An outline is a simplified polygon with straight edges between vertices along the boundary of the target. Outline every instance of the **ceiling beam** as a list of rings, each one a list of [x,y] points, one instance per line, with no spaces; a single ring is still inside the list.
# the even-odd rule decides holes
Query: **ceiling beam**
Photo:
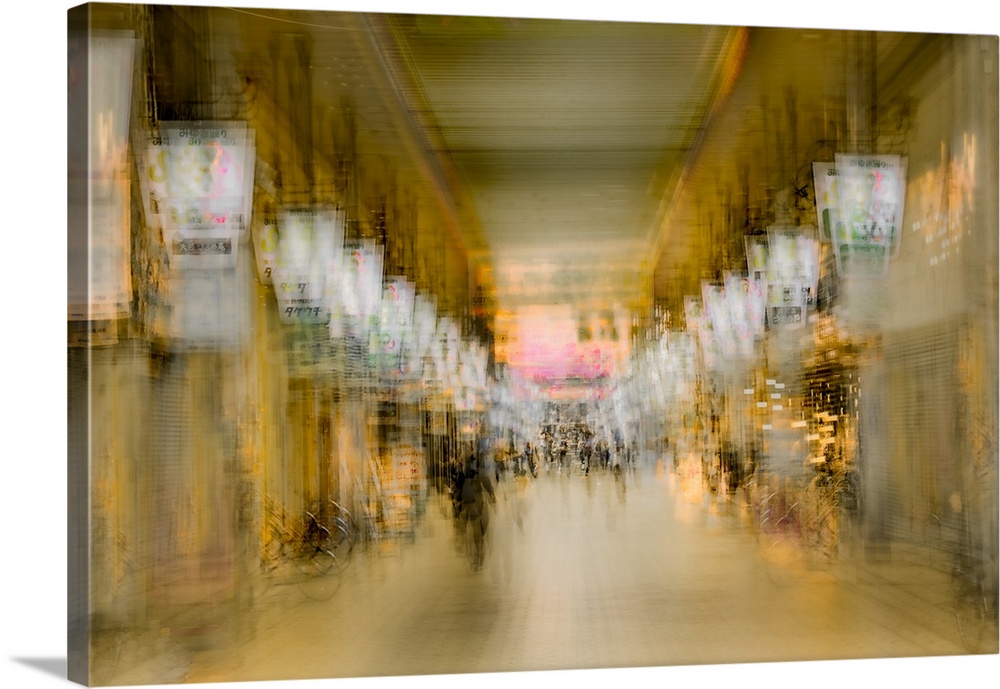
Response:
[[[671,239],[671,223],[675,209],[686,190],[687,182],[699,159],[707,136],[714,123],[726,104],[741,74],[749,47],[750,29],[746,27],[732,27],[729,31],[717,61],[709,98],[705,108],[705,115],[702,119],[687,150],[683,163],[679,166],[666,186],[657,215],[658,219],[651,231],[648,243],[655,274],[664,244]]]
[[[430,111],[407,63],[406,57],[395,37],[387,17],[372,13],[359,13],[354,16],[363,29],[361,47],[372,67],[371,74],[383,76],[374,85],[381,91],[395,118],[399,134],[416,164],[432,187],[451,239],[466,258],[470,273],[474,273],[475,266],[488,252],[471,202],[460,178],[446,153],[446,148],[436,135],[438,128],[430,118]]]

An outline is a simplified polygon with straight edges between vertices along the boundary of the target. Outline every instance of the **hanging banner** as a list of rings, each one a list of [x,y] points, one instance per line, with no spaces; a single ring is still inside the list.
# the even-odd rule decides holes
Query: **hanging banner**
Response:
[[[273,272],[278,262],[278,241],[279,237],[277,213],[273,200],[267,200],[254,212],[251,224],[251,238],[258,278],[262,285],[273,285]]]
[[[745,244],[749,279],[753,281],[764,288],[766,287],[770,265],[769,258],[769,245],[767,233],[758,234],[745,236]]]
[[[441,389],[445,387],[447,383],[444,360],[442,337],[436,329],[433,339],[429,346],[428,352],[421,364],[421,375],[424,380],[424,385],[432,387],[436,389]]]
[[[754,337],[762,337],[765,331],[766,315],[766,281],[757,282],[748,277],[743,277],[744,289],[746,296],[746,306],[750,321],[751,329]]]
[[[69,169],[68,264],[68,320],[103,320],[120,318],[129,315],[132,294],[130,256],[130,185],[128,143],[134,55],[136,42],[132,32],[94,33],[82,38],[70,37],[68,101],[76,117],[87,117],[86,137],[70,137]]]
[[[730,313],[727,301],[725,288],[724,284],[703,280],[702,285],[704,317],[711,322],[713,335],[724,359],[733,361],[737,356],[737,349],[736,340],[730,318]]]
[[[898,255],[905,196],[906,159],[896,155],[858,155],[836,154],[837,183],[841,223],[840,232],[833,235],[838,272],[842,275],[875,276],[887,274],[890,257]]]
[[[403,277],[396,276],[388,278],[383,285],[382,306],[382,316],[385,329],[391,330],[398,343],[397,352],[401,351],[405,342],[410,338],[413,324],[415,285]]]
[[[711,321],[707,317],[702,319],[701,325],[698,330],[698,337],[701,347],[702,359],[705,369],[709,371],[716,371],[720,369],[724,360],[724,355],[714,332]]]
[[[370,239],[359,239],[345,242],[344,247],[341,280],[342,289],[339,307],[341,311],[347,333],[367,343],[371,329],[377,325],[382,292],[383,247]]]
[[[440,359],[438,363],[442,366],[446,385],[459,386],[459,349],[461,345],[461,339],[459,326],[457,322],[449,316],[441,316],[438,323],[438,335],[441,342]]]
[[[422,375],[425,357],[431,356],[437,319],[435,298],[421,293],[416,293],[414,297],[411,337],[404,344],[404,370],[407,375],[413,377],[418,377]]]
[[[838,178],[836,164],[832,162],[814,162],[812,165],[818,227],[820,241],[831,244],[834,233],[834,228],[841,223],[839,211],[840,205]]]
[[[343,244],[344,227],[337,212],[327,208],[286,209],[278,213],[278,255],[271,274],[282,323],[327,323],[331,317],[327,297],[327,282],[336,282],[339,272],[339,257]]]
[[[486,347],[480,343],[476,343],[474,347],[473,366],[475,370],[475,384],[482,390],[486,390],[488,383],[488,373],[487,373],[489,357],[488,351]]]
[[[702,297],[688,295],[684,296],[686,326],[689,332],[696,338],[702,357],[702,362],[706,370],[717,370],[723,359],[723,354],[713,328],[712,320],[708,317]]]
[[[157,133],[149,140],[147,174],[152,194],[148,201],[156,205],[155,211],[173,228],[182,228],[188,231],[229,229],[241,232],[246,229],[252,200],[254,153],[254,135],[244,122],[161,122]]]
[[[404,277],[390,276],[384,282],[378,322],[378,327],[372,329],[369,342],[369,353],[377,369],[384,374],[401,371],[403,346],[410,333],[414,299],[414,287]]]
[[[687,295],[684,298],[685,323],[688,331],[695,333],[698,331],[703,315],[701,298],[697,296]]]
[[[753,357],[755,337],[758,333],[758,317],[761,332],[763,328],[763,309],[755,309],[753,287],[748,277],[730,273],[725,278],[725,299],[729,313],[729,321],[735,341],[737,355],[742,359],[749,359]]]
[[[453,392],[455,408],[460,411],[473,411],[476,406],[476,398],[477,380],[475,363],[471,343],[463,341],[459,344],[458,359],[454,377]]]
[[[481,387],[481,382],[479,374],[481,369],[479,359],[479,353],[477,344],[469,341],[465,341],[460,349],[459,364],[459,376],[462,386],[469,390],[475,390]]]
[[[762,336],[767,318],[767,294],[769,263],[769,249],[767,234],[745,235],[745,246],[747,258],[748,274],[751,295],[750,308],[754,318],[756,336]]]
[[[768,229],[769,263],[767,294],[767,320],[772,327],[803,326],[810,310],[814,309],[818,282],[819,245],[814,228],[790,228],[772,227]]]
[[[169,249],[172,267],[180,268],[233,267],[239,238],[248,227],[251,210],[255,162],[254,132],[244,122],[161,122],[158,131],[149,136],[141,178],[147,219],[151,227],[161,229]]]

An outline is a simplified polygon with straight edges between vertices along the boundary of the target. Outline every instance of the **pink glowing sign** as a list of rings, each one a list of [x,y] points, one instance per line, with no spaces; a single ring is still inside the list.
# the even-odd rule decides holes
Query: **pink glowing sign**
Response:
[[[627,359],[630,347],[629,317],[621,308],[589,310],[578,310],[564,305],[541,305],[519,309],[501,336],[506,339],[505,353],[508,364],[526,378],[537,381],[551,381],[571,379],[592,380],[612,375],[619,364]]]

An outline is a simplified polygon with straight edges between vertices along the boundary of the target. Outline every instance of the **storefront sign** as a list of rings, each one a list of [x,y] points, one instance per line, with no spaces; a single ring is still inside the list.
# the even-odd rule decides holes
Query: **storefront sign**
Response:
[[[704,313],[705,317],[711,324],[711,329],[723,357],[728,360],[736,359],[737,355],[736,339],[730,317],[729,305],[727,304],[725,285],[708,281],[703,281],[702,285]]]
[[[688,332],[697,338],[697,343],[701,353],[701,359],[706,370],[717,370],[724,358],[722,349],[714,331],[712,319],[709,317],[702,297],[688,295],[684,297],[685,309],[685,318]]]
[[[767,320],[771,327],[800,326],[805,324],[808,313],[815,308],[818,283],[819,246],[815,231],[810,228],[789,228],[773,227],[768,229],[769,263],[767,294]]]
[[[172,268],[234,267],[239,238],[248,227],[252,200],[255,161],[254,132],[242,122],[164,122],[149,137],[141,176],[148,223],[163,231],[171,256]]]
[[[738,274],[729,274],[725,280],[725,297],[729,313],[729,321],[735,341],[737,355],[743,359],[749,359],[753,356],[755,337],[763,332],[763,322],[764,312],[762,300],[758,303],[754,284],[750,282],[749,278]]]
[[[890,257],[898,255],[905,194],[906,159],[896,155],[858,155],[836,154],[837,185],[841,223],[834,227],[833,239],[838,270],[841,275],[875,276],[887,274]]]
[[[272,270],[272,280],[278,304],[280,318],[283,323],[327,323],[330,318],[330,309],[327,298],[328,283],[336,281],[343,243],[344,225],[337,220],[341,218],[333,209],[319,208],[285,209],[278,214],[278,256]]]
[[[748,278],[760,287],[762,291],[766,291],[769,267],[769,249],[768,236],[765,234],[745,235],[745,242],[748,270]]]
[[[698,332],[698,337],[701,348],[702,358],[703,364],[706,370],[713,371],[719,370],[724,360],[724,354],[712,328],[711,322],[705,318]]]
[[[689,332],[696,333],[699,329],[703,314],[701,297],[689,295],[685,295],[684,299],[685,321],[686,327]]]
[[[437,319],[435,297],[415,292],[411,332],[409,339],[404,342],[404,371],[407,375],[419,377],[423,369],[424,357],[430,356]]]
[[[349,333],[366,341],[378,318],[382,291],[383,247],[372,240],[353,240],[345,243],[340,297],[343,318]]]
[[[819,236],[822,242],[831,243],[834,232],[834,227],[841,223],[839,212],[840,205],[837,168],[833,162],[815,162],[812,164],[818,227],[820,231]]]
[[[95,33],[83,37],[71,36],[69,47],[69,103],[76,117],[87,117],[87,136],[71,137],[69,145],[70,212],[68,218],[68,320],[103,320],[123,317],[129,314],[132,293],[130,259],[130,185],[128,145],[135,39],[131,32]]]
[[[391,276],[384,280],[378,327],[373,329],[370,336],[369,353],[376,358],[376,365],[379,370],[386,372],[400,369],[404,344],[411,335],[414,299],[414,285],[403,277]]]
[[[279,240],[277,213],[272,199],[254,212],[251,224],[251,236],[258,279],[263,285],[271,285],[273,281],[273,272],[276,266],[278,258],[278,238]]]

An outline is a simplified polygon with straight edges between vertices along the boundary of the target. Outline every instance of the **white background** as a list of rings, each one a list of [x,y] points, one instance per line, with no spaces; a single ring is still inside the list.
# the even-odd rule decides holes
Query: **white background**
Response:
[[[0,686],[20,688],[66,686],[66,359],[65,355],[66,249],[66,10],[74,4],[44,0],[22,0],[5,5],[2,68],[3,170],[5,250],[0,273],[4,281],[2,409],[4,422],[3,471],[0,479],[5,537],[0,542],[0,615],[4,645],[0,653]],[[437,0],[232,1],[239,6],[521,16],[739,25],[806,26],[998,35],[996,3],[991,0],[953,0],[935,3],[840,0],[824,3],[782,0],[757,3],[704,0],[677,3],[654,0],[612,0],[603,4],[546,0],[482,0],[472,3]],[[702,685],[843,687],[893,685],[910,687],[966,685],[992,686],[1000,674],[1000,657],[897,660],[700,667],[497,675],[217,684],[222,687],[442,687],[557,686],[570,681],[576,686],[632,685],[639,686]],[[178,4],[224,4],[189,0]]]

